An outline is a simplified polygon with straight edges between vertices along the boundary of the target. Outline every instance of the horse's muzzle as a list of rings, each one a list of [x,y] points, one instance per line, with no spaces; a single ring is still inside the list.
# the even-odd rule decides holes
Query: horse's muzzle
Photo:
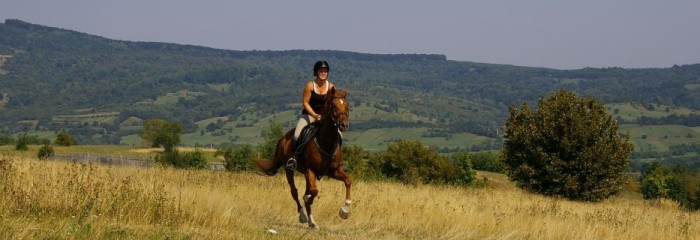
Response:
[[[347,131],[349,127],[349,124],[347,123],[340,123],[338,127],[341,132]]]

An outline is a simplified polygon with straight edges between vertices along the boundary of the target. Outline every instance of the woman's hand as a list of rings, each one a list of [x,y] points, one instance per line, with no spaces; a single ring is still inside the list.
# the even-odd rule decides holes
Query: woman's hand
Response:
[[[321,119],[321,115],[320,114],[316,114],[315,117],[319,122]]]

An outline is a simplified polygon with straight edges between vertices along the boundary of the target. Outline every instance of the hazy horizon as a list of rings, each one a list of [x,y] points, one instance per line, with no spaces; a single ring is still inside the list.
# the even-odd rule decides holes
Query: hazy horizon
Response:
[[[586,67],[663,68],[677,65],[700,63],[700,27],[700,1],[671,1],[667,2],[623,0],[615,1],[593,1],[569,3],[541,0],[523,2],[513,1],[464,2],[460,1],[382,1],[376,2],[364,0],[351,2],[281,1],[238,1],[208,0],[193,2],[156,0],[144,1],[104,1],[72,0],[60,1],[38,0],[3,0],[0,19],[16,19],[36,24],[67,29],[117,40],[177,43],[232,50],[334,50],[378,54],[443,54],[450,60],[562,69],[578,69]]]

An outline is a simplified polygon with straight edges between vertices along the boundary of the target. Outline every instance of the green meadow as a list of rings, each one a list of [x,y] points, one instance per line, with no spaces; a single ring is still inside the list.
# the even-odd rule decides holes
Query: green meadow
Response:
[[[370,106],[361,105],[353,108],[350,114],[351,123],[349,131],[343,133],[346,145],[360,145],[364,150],[375,151],[385,150],[388,143],[402,139],[419,141],[428,146],[455,149],[469,149],[474,145],[479,146],[496,142],[496,139],[467,133],[452,134],[442,137],[426,137],[430,129],[425,127],[395,127],[364,129],[353,128],[354,124],[377,120],[390,121],[433,123],[435,119],[419,116],[401,108],[391,112]],[[289,130],[296,124],[297,110],[289,110],[272,114],[264,114],[260,112],[249,112],[232,119],[226,116],[212,117],[196,122],[197,131],[183,134],[181,144],[186,146],[215,147],[223,143],[257,145],[262,141],[261,133],[269,128],[270,123],[275,122],[281,124],[285,130]],[[668,150],[669,146],[684,144],[700,144],[700,127],[692,127],[677,125],[652,125],[620,124],[620,132],[629,132],[636,151],[650,151],[663,152]],[[607,104],[608,113],[614,118],[619,118],[630,121],[643,116],[657,118],[674,114],[678,115],[699,114],[696,110],[659,105],[625,104]],[[54,120],[79,122],[84,124],[109,123],[117,118],[115,113],[94,113],[91,109],[75,110],[75,115],[55,116]],[[135,132],[142,127],[144,119],[130,117],[120,123],[120,129]],[[122,137],[120,144],[130,146],[147,147],[136,133]],[[199,93],[194,92],[168,93],[155,101],[162,104],[178,97],[191,97]],[[56,138],[56,131],[35,131],[29,133],[38,137],[52,140]],[[207,125],[223,122],[223,126],[213,131],[207,131]]]

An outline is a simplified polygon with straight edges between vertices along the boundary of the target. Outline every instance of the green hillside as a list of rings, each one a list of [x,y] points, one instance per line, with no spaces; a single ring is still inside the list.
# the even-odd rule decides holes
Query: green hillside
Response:
[[[272,119],[290,128],[299,109],[299,93],[303,82],[312,79],[311,66],[321,58],[331,63],[330,79],[337,87],[349,89],[351,106],[351,130],[345,134],[349,143],[372,149],[382,149],[387,142],[399,139],[417,139],[445,150],[498,148],[499,128],[507,115],[507,106],[528,101],[532,107],[539,98],[561,88],[592,96],[607,103],[611,114],[624,124],[646,126],[650,124],[662,129],[664,125],[692,128],[700,126],[697,112],[700,108],[700,64],[657,69],[587,68],[576,70],[562,70],[446,60],[445,55],[403,54],[370,54],[328,50],[236,51],[167,43],[119,41],[69,30],[50,27],[14,20],[6,20],[0,28],[0,134],[12,135],[24,132],[50,137],[63,128],[83,144],[138,144],[138,124],[149,118],[160,118],[181,123],[184,127],[183,143],[188,145],[254,144],[260,141],[260,133]],[[640,127],[628,127],[636,135],[649,134],[640,144],[650,144],[657,149],[667,149],[669,145],[696,139],[687,137],[682,141],[647,142],[658,134]]]

